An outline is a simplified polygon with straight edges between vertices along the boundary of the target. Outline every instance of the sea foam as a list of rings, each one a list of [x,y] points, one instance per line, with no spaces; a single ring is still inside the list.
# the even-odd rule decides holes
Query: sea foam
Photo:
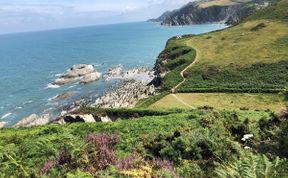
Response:
[[[1,117],[1,120],[6,118],[10,116],[11,114],[12,116],[12,113],[8,113],[4,115]]]

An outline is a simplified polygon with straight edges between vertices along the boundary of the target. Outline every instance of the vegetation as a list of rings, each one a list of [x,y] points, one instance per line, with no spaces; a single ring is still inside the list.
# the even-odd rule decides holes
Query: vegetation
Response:
[[[286,104],[286,97],[282,94],[267,94],[259,93],[255,94],[243,93],[179,93],[175,95],[181,100],[191,106],[196,107],[203,107],[207,106],[219,109],[228,109],[257,110],[261,110],[266,111],[264,110],[278,111],[284,108]],[[188,108],[188,106],[175,99],[175,97],[171,95],[167,95],[167,96],[151,105],[150,108]]]
[[[288,77],[287,79],[288,71],[288,60],[284,60],[279,62],[270,64],[258,63],[246,68],[230,69],[220,69],[216,66],[211,66],[204,70],[190,69],[194,72],[190,76],[187,81],[183,86],[178,89],[179,92],[238,92],[261,93],[275,93],[279,92],[284,91],[288,84]]]
[[[142,118],[118,121],[113,123],[88,123],[65,125],[48,125],[39,127],[16,129],[5,129],[0,131],[0,177],[37,177],[41,176],[54,177],[139,177],[173,177],[177,176],[184,177],[228,177],[223,175],[232,169],[235,176],[238,171],[252,169],[251,164],[246,164],[252,157],[256,165],[253,170],[257,172],[256,177],[261,177],[263,168],[269,175],[287,175],[287,166],[286,154],[279,149],[287,147],[287,143],[283,143],[283,137],[287,136],[281,129],[287,122],[287,115],[283,114],[275,115],[271,113],[249,111],[205,110],[178,110],[178,113],[171,113],[167,115],[155,116],[146,116]],[[241,140],[245,134],[253,134],[253,138],[245,141]],[[232,160],[237,157],[242,157],[236,162]],[[249,177],[241,172],[241,177]],[[259,158],[259,163],[253,157]],[[245,150],[248,145],[250,150]],[[262,166],[261,161],[266,161]]]
[[[161,72],[170,72],[165,76],[162,86],[162,94],[140,101],[138,108],[130,109],[114,109],[82,108],[76,113],[91,114],[96,117],[105,115],[120,118],[118,121],[109,123],[81,123],[61,125],[51,124],[39,127],[23,128],[6,128],[0,130],[0,177],[66,177],[70,178],[107,177],[193,177],[239,177],[243,178],[282,177],[288,177],[288,132],[288,108],[277,112],[273,112],[284,106],[284,100],[287,100],[288,48],[288,24],[285,19],[287,18],[287,0],[283,0],[253,15],[239,25],[223,30],[196,36],[187,35],[179,39],[174,38],[170,39],[165,50],[161,53],[160,58],[165,60],[160,67]],[[168,94],[173,87],[183,80],[179,73],[196,59],[196,50],[198,61],[185,74],[186,81],[180,88],[181,92],[197,91],[202,93],[172,95],[191,105],[200,107],[194,110],[176,109],[154,109],[165,104],[183,108],[183,103],[177,101]],[[250,92],[255,94],[242,93],[240,92]],[[151,109],[143,108],[150,105]],[[275,94],[281,91],[285,94]]]
[[[178,47],[193,48],[197,53],[197,62],[186,71],[186,81],[176,89],[178,93],[190,93],[185,95],[176,95],[185,102],[177,101],[174,96],[168,95],[151,105],[151,107],[175,107],[186,108],[190,105],[196,107],[210,106],[217,108],[233,108],[270,109],[275,111],[280,109],[286,104],[277,96],[287,90],[288,84],[288,58],[288,32],[287,11],[288,5],[287,0],[271,1],[272,5],[252,15],[239,24],[226,29],[195,36],[184,36],[181,38],[173,38],[168,41],[166,50],[177,49]],[[180,69],[176,68],[166,75],[163,82],[163,91],[168,91],[183,80],[179,74],[184,68]],[[250,94],[239,94],[242,93],[258,93],[256,97],[246,97]],[[214,1],[207,3],[227,3],[229,1]],[[225,97],[220,102],[219,97]],[[194,60],[194,56],[189,60]],[[270,102],[269,103],[269,99],[274,99]],[[278,101],[274,102],[276,97]],[[267,94],[272,93],[276,95]],[[181,58],[181,56],[176,57]]]
[[[193,62],[195,58],[196,52],[193,48],[185,46],[178,47],[174,47],[174,43],[168,43],[168,45],[166,49],[162,52],[164,54],[164,58],[169,60],[167,61],[168,62],[163,64],[161,70],[168,71],[169,71],[168,75],[167,73],[162,84],[163,90],[170,90],[176,85],[180,82],[182,81],[182,76],[181,78],[180,72]]]
[[[169,40],[170,49],[179,45],[185,45],[197,49],[198,61],[189,69],[187,81],[179,88],[179,92],[263,92],[276,93],[284,90],[288,83],[286,77],[288,75],[287,64],[288,47],[287,42],[288,30],[288,23],[276,21],[259,20],[255,21],[249,21],[240,24],[234,27],[206,34],[179,39]],[[181,81],[179,74],[184,68],[174,70],[165,77],[163,83],[164,89],[170,89],[172,81],[176,83]],[[256,31],[250,31],[255,27],[263,22],[266,26]],[[274,35],[268,35],[272,33]]]

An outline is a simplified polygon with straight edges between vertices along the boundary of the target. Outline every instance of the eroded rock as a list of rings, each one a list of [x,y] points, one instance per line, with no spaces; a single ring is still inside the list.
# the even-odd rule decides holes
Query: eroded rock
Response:
[[[84,77],[80,79],[80,83],[84,84],[92,82],[100,79],[101,75],[101,73],[97,72],[92,72],[94,73],[90,73],[83,76]]]
[[[99,72],[97,72],[93,65],[81,64],[76,64],[65,73],[55,80],[55,81],[51,84],[60,86],[64,85],[77,81],[77,80],[81,82],[79,83],[84,83],[84,84],[95,81],[99,79],[100,79],[101,75]]]
[[[29,116],[22,119],[15,125],[13,126],[17,128],[20,127],[27,127],[36,126],[45,125],[49,123],[51,118],[51,114],[47,114],[40,116],[38,116],[38,115],[34,113]]]
[[[63,119],[64,123],[73,123],[82,122],[91,123],[96,122],[96,121],[93,116],[94,115],[88,114],[84,114],[86,115],[66,115]]]

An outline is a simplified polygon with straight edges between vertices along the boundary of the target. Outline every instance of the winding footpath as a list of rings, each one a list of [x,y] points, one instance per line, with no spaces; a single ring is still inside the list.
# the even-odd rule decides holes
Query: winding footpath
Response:
[[[187,106],[192,109],[196,109],[196,108],[187,103],[177,96],[175,93],[177,93],[177,89],[187,80],[185,76],[184,77],[184,72],[188,70],[190,68],[198,61],[199,55],[199,50],[196,50],[195,48],[196,54],[194,61],[184,69],[180,72],[180,74],[183,79],[181,82],[171,89],[172,95],[174,98],[183,104]]]
[[[171,89],[172,94],[173,93],[177,93],[177,89],[187,80],[184,75],[184,72],[188,70],[190,68],[198,61],[199,56],[198,52],[199,53],[195,48],[196,54],[194,61],[184,69],[180,72],[180,74],[183,79],[181,82]]]

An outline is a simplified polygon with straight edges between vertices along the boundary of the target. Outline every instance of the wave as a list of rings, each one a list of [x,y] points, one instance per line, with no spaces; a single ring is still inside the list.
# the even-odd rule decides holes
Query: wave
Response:
[[[60,88],[60,86],[58,85],[53,84],[49,83],[46,88],[47,89],[53,89]]]
[[[12,116],[12,113],[8,113],[4,115],[1,117],[1,120],[6,118],[10,116],[11,114]]]

